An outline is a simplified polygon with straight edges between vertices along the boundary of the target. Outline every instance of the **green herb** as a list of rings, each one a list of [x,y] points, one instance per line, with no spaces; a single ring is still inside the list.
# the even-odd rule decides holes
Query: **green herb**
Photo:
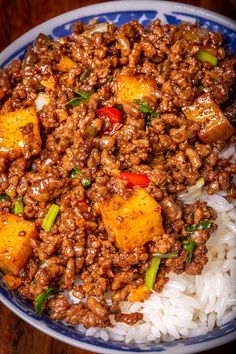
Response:
[[[188,233],[193,233],[197,230],[209,230],[211,227],[213,222],[209,220],[203,220],[201,221],[200,221],[198,225],[196,225],[186,226],[185,229]]]
[[[47,301],[49,297],[55,295],[59,293],[60,291],[59,289],[55,289],[55,288],[48,287],[47,289],[36,298],[34,302],[34,306],[36,314],[40,316],[42,313],[45,307]]]
[[[159,267],[161,259],[160,257],[156,257],[154,256],[151,260],[150,265],[146,272],[145,277],[145,284],[146,286],[149,290],[153,288],[155,281],[156,277]]]
[[[191,262],[194,249],[197,247],[197,244],[193,241],[191,237],[188,237],[187,240],[182,242],[182,246],[187,250],[187,254],[186,263],[190,263]]]
[[[143,101],[139,99],[135,99],[132,101],[138,105],[141,112],[144,113],[145,113],[152,117],[156,117],[157,115],[157,113],[150,107],[148,102],[147,101]]]
[[[204,220],[200,221],[197,227],[198,230],[209,230],[211,227],[213,222],[210,220]]]
[[[51,229],[58,214],[60,209],[58,205],[54,204],[52,204],[49,209],[44,219],[42,225],[42,229],[43,227],[44,231],[49,232]]]
[[[75,166],[70,172],[69,174],[69,178],[74,179],[77,177],[75,176],[81,175],[81,170],[76,168]]]
[[[81,185],[82,183],[83,187],[87,188],[90,187],[91,183],[91,181],[85,178],[82,178],[81,181]]]
[[[118,315],[120,312],[120,310],[119,309],[115,309],[113,312],[114,315]]]
[[[205,50],[200,49],[195,55],[195,58],[203,62],[205,62],[209,63],[213,66],[216,66],[218,62],[218,61],[217,57],[213,55],[209,52]]]
[[[79,78],[80,82],[83,83],[86,78],[89,77],[90,73],[91,73],[91,69],[87,69],[89,70],[86,70],[82,73],[81,74]]]
[[[113,81],[113,76],[111,74],[108,78],[107,82],[110,83]]]
[[[173,251],[173,252],[166,253],[164,254],[158,253],[154,253],[153,256],[158,257],[162,259],[163,258],[178,258],[178,253],[177,251]]]
[[[24,212],[23,198],[20,196],[18,197],[13,209],[12,208],[12,213],[16,214],[20,214]]]
[[[10,195],[9,197],[6,193],[4,193],[0,195],[0,201],[6,200],[7,201],[11,201]]]
[[[201,85],[200,85],[197,87],[199,92],[201,93],[204,92],[204,87]]]
[[[66,103],[66,107],[75,107],[79,106],[81,102],[83,102],[87,103],[93,92],[83,91],[75,91],[75,93],[79,96],[72,99]]]

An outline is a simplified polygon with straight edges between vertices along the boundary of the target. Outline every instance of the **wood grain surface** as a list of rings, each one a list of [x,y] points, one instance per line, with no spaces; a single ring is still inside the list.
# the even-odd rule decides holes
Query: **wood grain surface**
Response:
[[[102,0],[0,0],[0,51],[8,45],[14,40],[27,31],[37,25],[59,14],[87,5],[102,2]],[[12,313],[4,306],[0,303],[0,354],[86,354],[93,353],[78,349],[56,340],[31,327]],[[177,2],[186,3],[212,10],[225,15],[234,19],[236,18],[235,8],[229,0],[185,0]],[[203,354],[231,354],[235,353],[236,347],[236,341],[208,351],[207,342]]]

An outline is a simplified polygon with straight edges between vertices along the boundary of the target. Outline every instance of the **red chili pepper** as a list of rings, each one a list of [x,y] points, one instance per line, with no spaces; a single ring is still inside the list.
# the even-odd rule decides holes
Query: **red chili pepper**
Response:
[[[146,187],[148,186],[150,181],[147,175],[139,174],[130,172],[126,172],[124,171],[120,173],[120,179],[127,181],[127,188],[142,187]]]
[[[113,107],[104,107],[106,108],[97,109],[95,112],[96,116],[103,118],[106,121],[104,122],[108,121],[109,125],[109,127],[107,128],[105,128],[104,133],[108,133],[111,135],[112,135],[121,128],[122,124],[121,125],[122,120],[122,116],[121,112],[117,109]]]

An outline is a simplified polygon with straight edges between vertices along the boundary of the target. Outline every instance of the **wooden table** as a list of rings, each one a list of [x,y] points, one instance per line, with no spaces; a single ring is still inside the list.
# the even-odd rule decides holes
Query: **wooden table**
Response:
[[[37,25],[51,18],[64,12],[84,6],[96,3],[103,2],[102,0],[13,0],[0,0],[0,26],[1,30],[0,43],[0,50],[4,49],[10,43],[22,34]],[[0,354],[70,354],[89,354],[89,352],[78,349],[58,341],[42,333],[25,323],[6,308],[0,304]],[[235,19],[235,9],[229,0],[183,0],[182,2],[198,6],[215,11]],[[205,351],[204,354],[233,354],[236,347],[236,341],[230,343],[212,350]],[[205,349],[207,350],[207,342]]]

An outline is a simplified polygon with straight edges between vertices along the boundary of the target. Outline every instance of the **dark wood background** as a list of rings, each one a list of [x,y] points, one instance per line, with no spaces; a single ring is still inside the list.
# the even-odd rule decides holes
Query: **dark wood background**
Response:
[[[102,0],[0,0],[0,51],[8,45],[14,40],[27,31],[37,25],[51,18],[64,12],[84,6],[96,3],[103,2]],[[38,331],[27,324],[12,313],[4,306],[0,303],[0,354],[93,354],[88,352],[71,346],[58,341]],[[183,0],[178,2],[186,3],[198,6],[218,12],[234,19],[236,18],[235,9],[230,0]],[[235,353],[236,345],[236,341],[208,351],[207,342],[204,354],[231,354]]]

